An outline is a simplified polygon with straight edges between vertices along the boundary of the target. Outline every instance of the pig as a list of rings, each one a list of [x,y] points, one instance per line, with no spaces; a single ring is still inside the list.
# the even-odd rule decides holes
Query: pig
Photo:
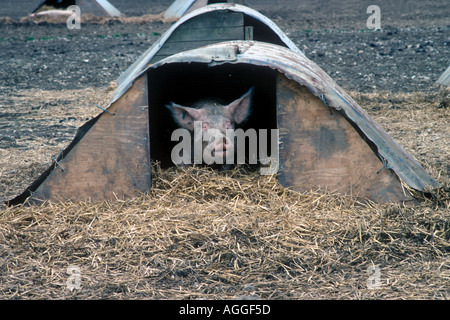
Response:
[[[201,146],[201,154],[205,156],[205,150],[208,149],[206,153],[211,155],[215,160],[220,159],[215,163],[220,165],[227,163],[220,169],[227,170],[232,166],[228,164],[233,161],[236,150],[234,139],[229,137],[228,133],[244,123],[249,117],[251,110],[251,104],[254,88],[253,86],[249,91],[239,98],[227,105],[223,105],[219,99],[203,99],[196,102],[190,107],[184,106],[171,102],[166,107],[170,110],[174,120],[180,127],[189,131],[192,144],[190,159],[193,163],[195,150]],[[207,161],[204,158],[202,163],[211,164],[211,160]],[[211,139],[204,139],[208,133]],[[197,134],[200,130],[202,134]]]

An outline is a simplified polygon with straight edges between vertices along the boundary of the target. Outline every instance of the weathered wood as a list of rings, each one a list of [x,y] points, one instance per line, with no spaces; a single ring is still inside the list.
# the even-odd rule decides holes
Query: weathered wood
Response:
[[[180,28],[174,31],[165,44],[176,42],[185,41],[195,41],[216,40],[217,42],[232,39],[237,40],[243,38],[243,26],[238,26],[236,27],[226,27],[203,29],[188,29]]]
[[[41,199],[62,201],[66,200],[79,201],[91,200],[96,202],[111,199],[133,196],[149,189],[151,185],[149,133],[147,86],[147,77],[143,76],[136,80],[135,85],[107,110],[115,115],[103,113],[92,128],[87,132],[83,138],[59,163],[64,171],[57,167],[37,189],[30,199],[30,203],[37,202]]]
[[[166,56],[172,55],[177,53],[202,47],[208,45],[220,42],[222,41],[212,40],[205,40],[203,41],[183,41],[179,42],[167,43],[161,49],[158,53],[157,55]],[[153,59],[152,62],[154,62]],[[227,40],[222,40],[225,41]]]
[[[318,98],[310,93],[308,89],[294,81],[288,79],[283,75],[279,75],[277,82],[277,101],[278,127],[280,131],[280,174],[279,179],[282,184],[303,192],[318,189],[326,190],[354,196],[363,199],[368,199],[378,202],[399,202],[413,199],[410,195],[405,195],[400,182],[390,170],[383,168],[383,164],[370,147],[342,114],[328,107]]]
[[[245,29],[245,40],[254,40],[254,35],[253,37],[254,31],[254,27],[252,26],[246,26]]]
[[[244,26],[244,17],[243,13],[239,12],[232,12],[224,10],[225,11],[219,10],[221,11],[213,11],[200,15],[188,20],[179,26],[184,30],[189,29],[203,29],[220,28],[224,28],[240,26]]]
[[[177,53],[224,41],[237,40],[244,40],[245,36],[244,23],[244,15],[239,12],[217,11],[212,11],[187,21],[178,27],[171,35],[153,58],[151,60],[151,64]]]

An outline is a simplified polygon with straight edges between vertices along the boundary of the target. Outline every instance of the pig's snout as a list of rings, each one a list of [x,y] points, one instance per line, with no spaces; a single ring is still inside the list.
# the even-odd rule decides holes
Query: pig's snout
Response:
[[[233,152],[233,144],[231,140],[227,137],[223,137],[219,139],[216,139],[214,142],[213,156],[219,155],[220,156],[226,157],[229,152]]]

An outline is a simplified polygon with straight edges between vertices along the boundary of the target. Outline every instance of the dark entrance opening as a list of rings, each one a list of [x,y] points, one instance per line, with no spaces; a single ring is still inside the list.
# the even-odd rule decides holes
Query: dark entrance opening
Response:
[[[252,111],[247,121],[241,128],[245,131],[249,129],[255,129],[257,133],[261,129],[267,129],[269,134],[267,150],[270,157],[270,129],[277,129],[276,106],[276,71],[268,68],[245,64],[226,64],[210,67],[206,64],[198,63],[174,63],[160,66],[156,69],[148,69],[148,83],[150,134],[150,151],[151,159],[160,162],[162,168],[174,165],[171,159],[171,150],[180,141],[171,141],[172,132],[179,127],[173,120],[171,113],[165,106],[171,102],[187,106],[200,99],[210,97],[217,97],[229,103],[240,97],[254,85]]]

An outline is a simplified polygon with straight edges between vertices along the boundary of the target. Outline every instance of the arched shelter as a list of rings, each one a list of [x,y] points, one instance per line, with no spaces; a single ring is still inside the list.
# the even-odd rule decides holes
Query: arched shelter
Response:
[[[302,54],[279,45],[255,41],[228,41],[179,53],[149,65],[130,81],[126,90],[112,101],[107,110],[83,126],[74,141],[51,168],[22,195],[22,199],[31,195],[30,201],[53,200],[89,200],[96,201],[133,196],[151,188],[150,160],[168,161],[171,147],[170,132],[176,127],[164,105],[172,100],[181,101],[202,97],[206,93],[219,96],[226,100],[240,95],[251,86],[255,86],[254,108],[247,127],[256,128],[277,128],[279,132],[279,180],[283,185],[302,192],[321,188],[377,202],[401,202],[413,199],[402,187],[402,182],[414,189],[423,191],[440,185],[397,143],[340,87],[318,66]]]

